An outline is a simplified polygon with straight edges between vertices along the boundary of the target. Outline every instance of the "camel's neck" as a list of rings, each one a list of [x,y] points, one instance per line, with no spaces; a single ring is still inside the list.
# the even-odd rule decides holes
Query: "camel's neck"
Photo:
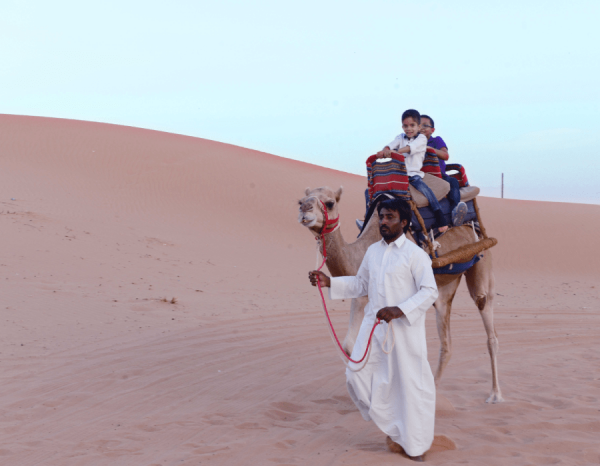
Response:
[[[325,235],[325,243],[327,255],[327,259],[326,264],[332,276],[353,276],[357,273],[363,258],[369,246],[375,242],[381,239],[377,217],[372,216],[360,237],[354,242],[349,244],[344,239],[339,228],[332,233]]]

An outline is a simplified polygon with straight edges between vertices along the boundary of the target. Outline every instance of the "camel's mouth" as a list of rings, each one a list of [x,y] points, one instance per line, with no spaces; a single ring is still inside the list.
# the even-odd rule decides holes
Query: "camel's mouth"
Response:
[[[299,212],[298,218],[298,222],[304,226],[308,228],[313,227],[317,222],[317,218],[315,214],[310,212]]]

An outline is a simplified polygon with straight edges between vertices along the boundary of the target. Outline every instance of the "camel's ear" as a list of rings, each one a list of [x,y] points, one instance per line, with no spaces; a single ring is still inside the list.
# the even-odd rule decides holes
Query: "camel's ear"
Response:
[[[336,202],[339,202],[340,199],[343,191],[343,186],[340,186],[340,187],[335,193]]]
[[[311,191],[310,187],[307,187],[305,191],[305,195],[308,196]]]

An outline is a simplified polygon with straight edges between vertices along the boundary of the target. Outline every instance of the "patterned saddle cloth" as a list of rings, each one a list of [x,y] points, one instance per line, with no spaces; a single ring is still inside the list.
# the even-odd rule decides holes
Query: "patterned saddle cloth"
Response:
[[[404,155],[392,153],[390,159],[377,159],[377,155],[373,155],[367,159],[368,196],[367,203],[369,208],[363,225],[367,224],[381,195],[393,196],[406,200],[414,200],[423,219],[426,229],[429,230],[435,222],[435,217],[425,197],[409,185]],[[438,159],[434,154],[427,152],[422,169],[425,173],[424,181],[432,190],[438,199],[443,212],[449,224],[451,223],[451,211],[449,202],[446,196],[449,191],[449,184],[443,180]],[[464,221],[477,220],[472,200],[479,192],[479,188],[470,186],[463,166],[458,164],[447,164],[446,169],[448,175],[458,180],[461,188],[461,200],[467,203],[468,211]],[[411,228],[418,232],[422,229],[414,213]]]

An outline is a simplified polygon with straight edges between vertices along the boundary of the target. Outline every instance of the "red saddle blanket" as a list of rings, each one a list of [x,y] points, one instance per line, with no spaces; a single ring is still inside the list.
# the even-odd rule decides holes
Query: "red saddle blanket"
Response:
[[[368,181],[369,203],[379,194],[384,193],[388,193],[405,200],[411,200],[408,178],[404,156],[400,154],[392,153],[390,160],[378,160],[376,154],[370,157],[366,160]]]

